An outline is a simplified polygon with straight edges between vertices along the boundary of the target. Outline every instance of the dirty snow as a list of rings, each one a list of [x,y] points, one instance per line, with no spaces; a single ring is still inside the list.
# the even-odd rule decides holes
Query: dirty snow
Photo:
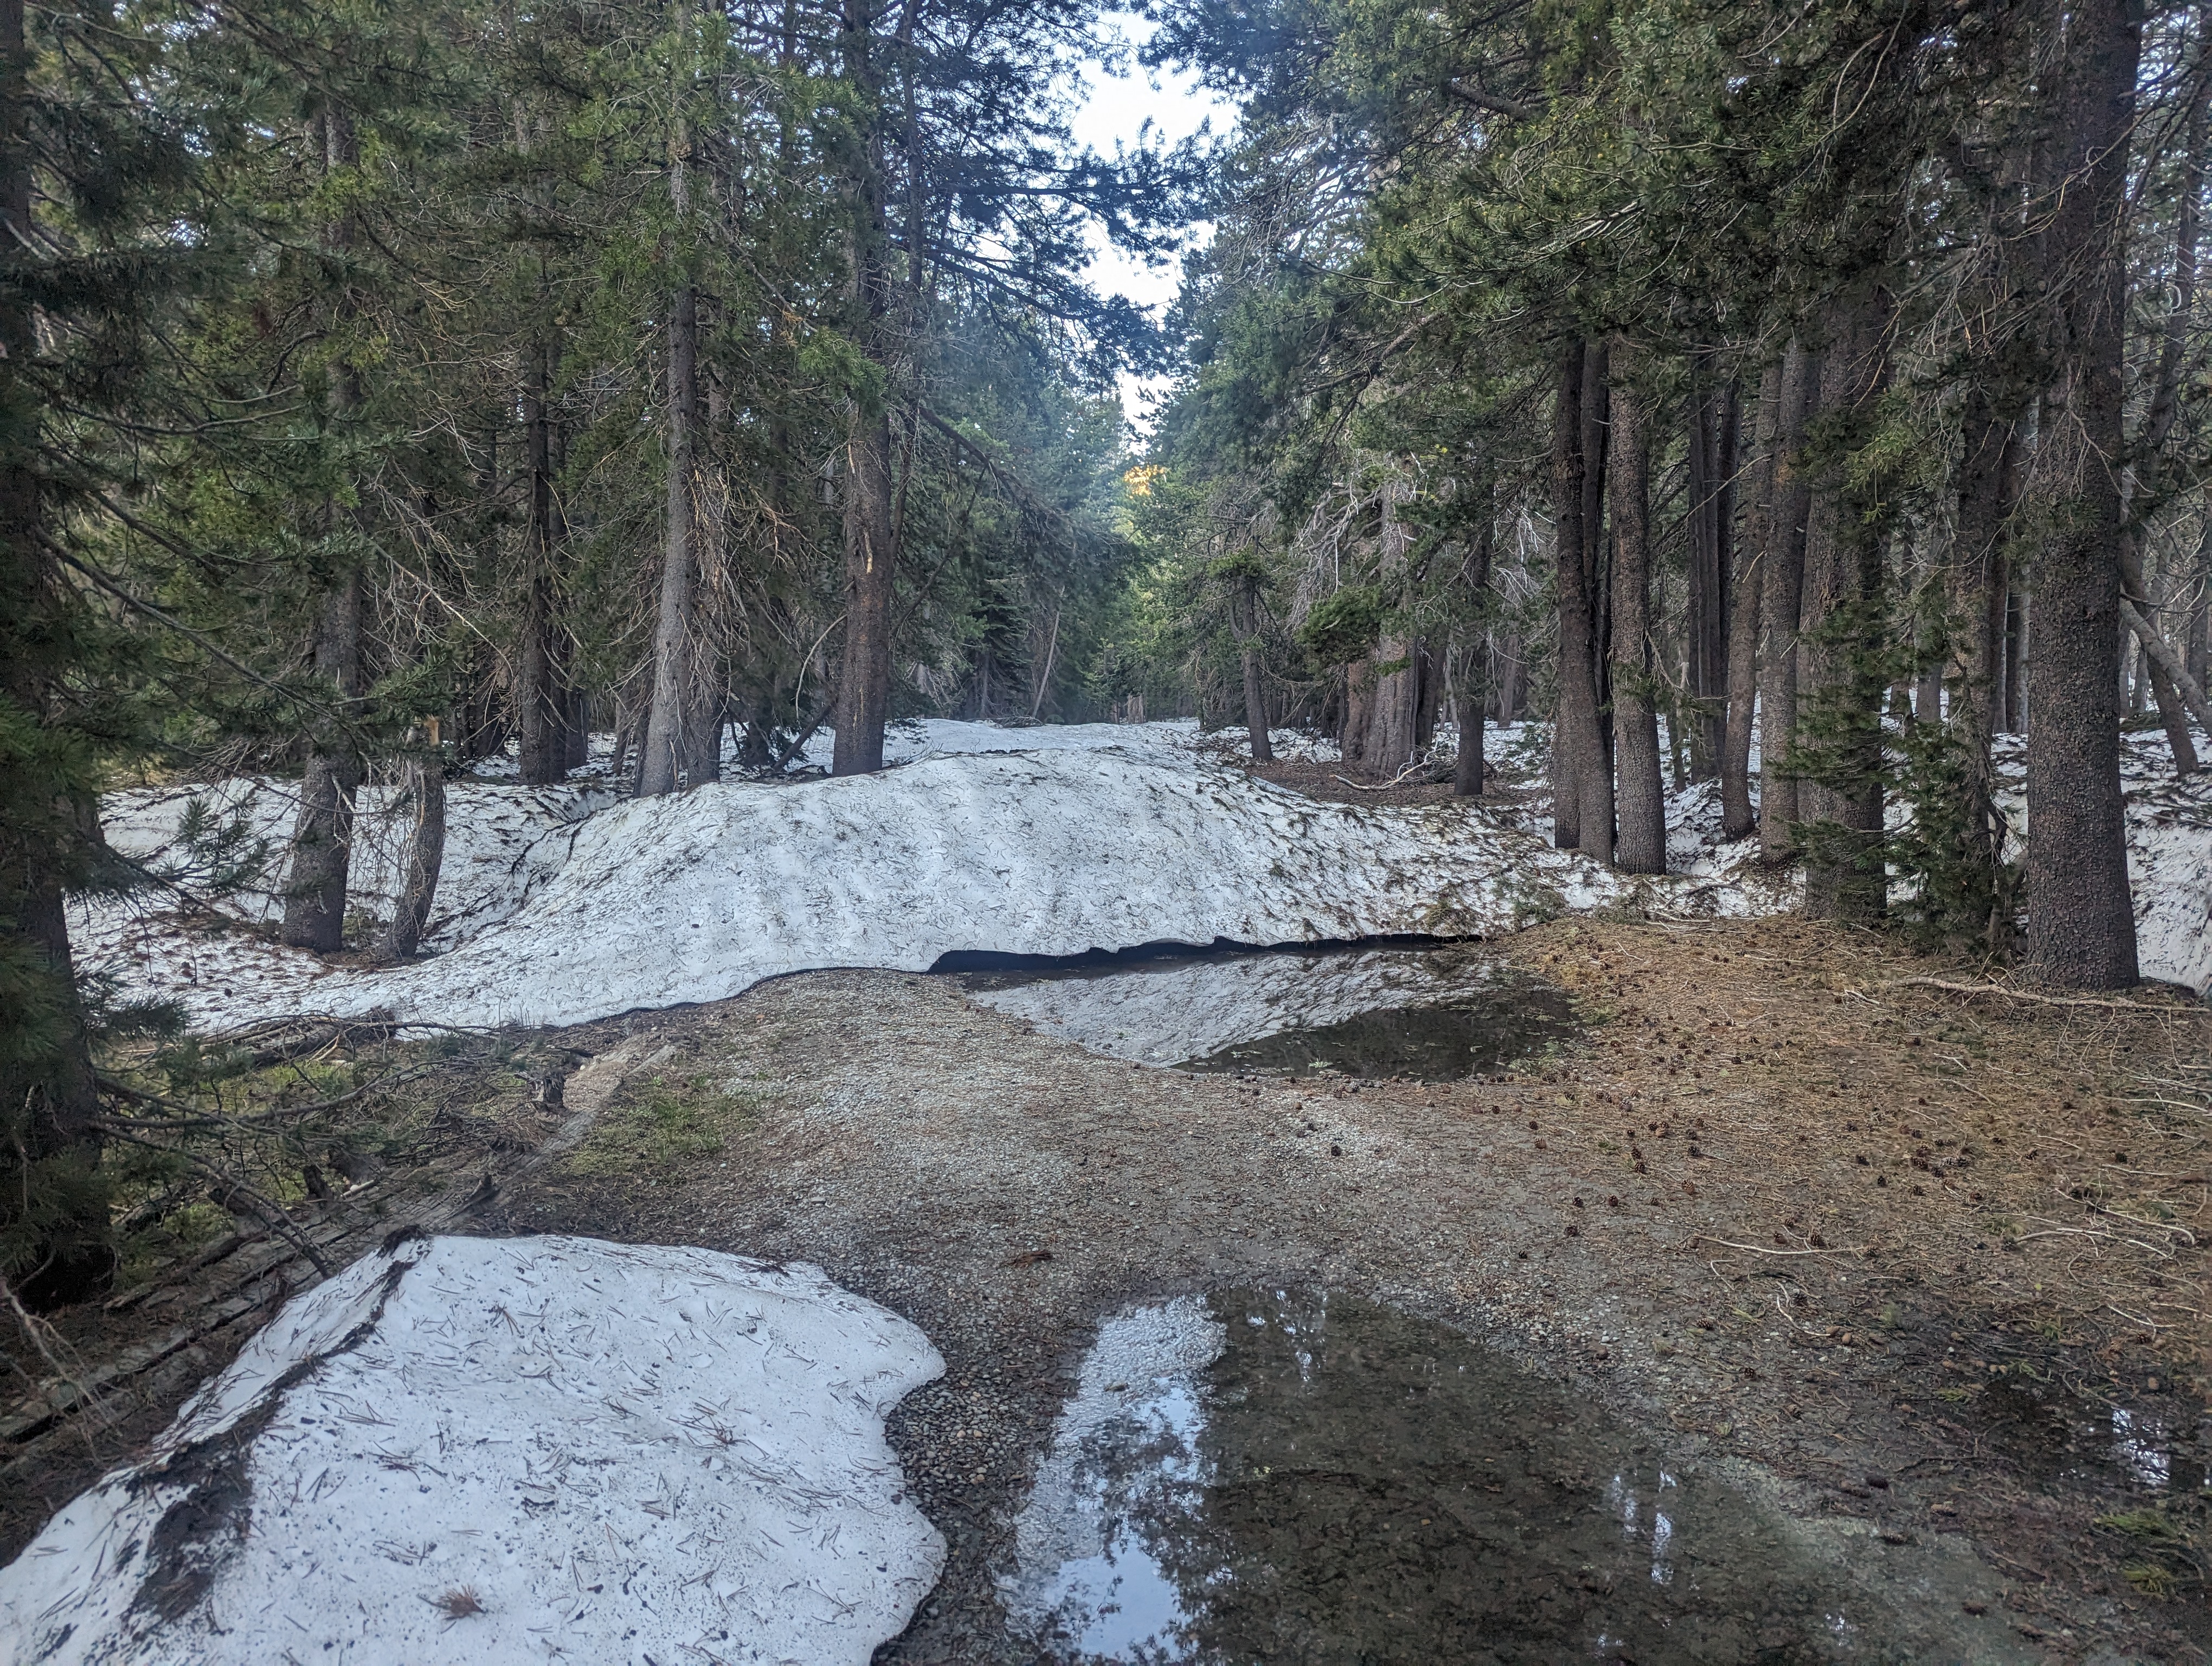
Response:
[[[230,842],[178,840],[191,793],[144,790],[113,794],[106,808],[112,839],[136,860],[204,897],[210,871],[228,862],[246,877],[209,909],[92,898],[77,903],[72,926],[82,964],[112,976],[124,994],[179,1001],[197,1026],[218,1029],[283,1013],[372,1014],[465,1025],[575,1023],[629,1010],[727,998],[768,976],[843,964],[923,971],[949,952],[1060,955],[1157,943],[1281,945],[1406,933],[1491,935],[1563,910],[1618,909],[1657,915],[1762,914],[1794,907],[1798,880],[1761,869],[1755,841],[1723,842],[1713,783],[1668,793],[1670,875],[1632,880],[1549,848],[1547,805],[1395,806],[1322,803],[1249,778],[1233,765],[1242,739],[1184,722],[1012,727],[933,719],[893,726],[887,751],[901,765],[875,777],[766,783],[732,779],[656,801],[621,799],[598,770],[543,789],[480,778],[451,783],[447,861],[423,962],[382,970],[323,960],[270,941],[293,806],[284,783],[239,781],[202,791],[201,827],[231,829]],[[2172,781],[2162,734],[2127,736],[2130,849],[2144,975],[2204,990],[2212,982],[2212,776]],[[385,788],[364,794],[356,908],[371,920],[389,915],[401,845]],[[1540,777],[1542,726],[1516,723],[1486,735],[1489,755]],[[1327,745],[1284,733],[1279,750],[1322,757]],[[2018,777],[2017,743],[2006,741],[1998,762]]]
[[[942,1373],[942,1360],[917,1329],[801,1264],[776,1268],[712,1251],[547,1237],[418,1239],[369,1256],[289,1304],[181,1413],[145,1463],[113,1474],[67,1507],[0,1577],[0,1658],[14,1663],[214,1666],[216,1663],[453,1661],[499,1666],[563,1657],[596,1663],[865,1663],[938,1579],[944,1541],[906,1494],[881,1422],[905,1393]]]
[[[321,961],[245,932],[181,928],[173,918],[143,922],[113,904],[81,909],[85,959],[119,973],[125,988],[181,1001],[197,1024],[218,1028],[280,1012],[394,1016],[461,1025],[570,1025],[630,1010],[727,998],[768,976],[843,964],[923,971],[954,951],[1060,956],[1159,941],[1270,945],[1411,933],[1489,935],[1565,911],[1613,906],[1664,915],[1746,913],[1772,906],[1741,885],[1623,877],[1504,825],[1482,808],[1456,804],[1415,809],[1318,802],[1217,765],[1176,739],[1101,724],[1093,747],[934,756],[876,775],[775,786],[727,781],[665,799],[621,801],[548,834],[507,863],[515,892],[444,954],[404,968],[365,970]],[[451,795],[455,822],[477,815],[482,793],[520,790],[477,787]]]

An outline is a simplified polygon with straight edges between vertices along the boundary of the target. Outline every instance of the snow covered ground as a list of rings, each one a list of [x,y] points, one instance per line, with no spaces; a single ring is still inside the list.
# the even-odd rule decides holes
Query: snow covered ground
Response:
[[[538,789],[498,779],[457,781],[449,787],[447,856],[423,962],[386,970],[342,964],[281,947],[251,926],[274,919],[292,806],[282,784],[233,782],[192,798],[179,791],[118,793],[107,806],[111,839],[149,868],[196,889],[224,862],[246,871],[244,885],[208,910],[87,899],[72,920],[81,958],[128,994],[181,1001],[195,1025],[216,1029],[279,1014],[392,1015],[457,1025],[557,1024],[733,995],[764,976],[838,965],[922,970],[954,951],[1063,955],[1160,942],[1277,945],[1411,933],[1491,936],[1563,911],[1615,909],[1655,915],[1750,915],[1792,907],[1796,885],[1758,867],[1756,842],[1723,842],[1712,784],[1668,793],[1670,875],[1633,880],[1548,848],[1548,805],[1395,806],[1322,803],[1243,775],[1237,731],[1201,735],[1192,722],[1011,727],[933,720],[895,726],[888,751],[899,765],[877,776],[772,783],[729,780],[660,800],[621,800],[600,775]],[[2171,781],[2160,733],[2128,736],[2130,844],[2145,975],[2204,989],[2212,981],[2212,776]],[[401,842],[380,788],[364,795],[355,904],[365,916],[388,915]],[[1510,771],[1540,778],[1541,730],[1518,724],[1486,734],[1487,754]],[[1326,760],[1327,745],[1284,732],[1279,751]]]
[[[278,1013],[371,1014],[465,1025],[555,1025],[736,994],[762,977],[842,964],[921,970],[958,950],[1060,956],[1156,942],[1278,944],[1407,933],[1491,936],[1564,911],[1616,908],[1662,915],[1747,914],[1776,905],[1758,886],[1701,876],[1632,879],[1563,853],[1476,806],[1395,807],[1316,802],[1221,766],[1188,724],[984,730],[990,751],[961,751],[976,725],[920,725],[919,760],[877,775],[777,785],[724,781],[672,797],[592,806],[592,788],[561,788],[543,803],[519,787],[462,781],[448,793],[450,838],[483,886],[441,908],[433,958],[386,970],[344,967],[276,945],[263,934],[106,903],[81,904],[76,923],[83,956],[133,992],[182,1001],[198,1025],[218,1028]],[[151,812],[134,800],[131,837],[149,845]]]
[[[623,1666],[696,1660],[858,1666],[901,1626],[942,1571],[944,1541],[907,1495],[881,1426],[889,1409],[944,1365],[920,1330],[799,1264],[775,1268],[700,1249],[627,1246],[572,1237],[417,1239],[368,1257],[289,1304],[181,1414],[145,1462],[111,1475],[64,1509],[0,1578],[0,1659],[25,1665],[454,1662],[510,1666],[559,1657]]]

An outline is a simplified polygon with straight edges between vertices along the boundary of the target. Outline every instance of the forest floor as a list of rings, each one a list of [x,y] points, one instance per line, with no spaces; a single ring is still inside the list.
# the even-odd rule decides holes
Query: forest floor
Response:
[[[970,1663],[1033,1658],[1007,1634],[994,1580],[1011,1558],[1011,1517],[1098,1322],[1129,1304],[1212,1288],[1291,1283],[1352,1292],[1452,1325],[1627,1418],[1679,1463],[1751,1485],[1801,1518],[1861,1523],[1869,1565],[1957,1535],[1979,1559],[1967,1611],[2053,1659],[2200,1659],[2211,1644],[2204,1445],[2212,1347],[2205,1292],[2212,1015],[2151,990],[2128,1005],[2061,1006],[1943,991],[1890,940],[1779,920],[1660,925],[1587,920],[1556,921],[1496,945],[1498,958],[1571,990],[1588,1028],[1583,1040],[1499,1077],[1443,1084],[1251,1079],[1134,1067],[1088,1054],[968,1000],[957,978],[868,971],[809,973],[763,983],[735,1000],[516,1038],[479,1095],[483,1140],[450,1145],[410,1183],[428,1196],[552,1132],[559,1118],[527,1104],[531,1061],[581,1055],[589,1128],[455,1213],[448,1231],[573,1232],[805,1261],[922,1326],[950,1368],[894,1414],[890,1434],[951,1554],[944,1583],[880,1661]],[[12,1554],[58,1504],[155,1430],[192,1383],[225,1361],[253,1316],[167,1358],[104,1435],[44,1438],[1,1469],[0,1559]],[[119,1353],[176,1316],[176,1291],[164,1301],[72,1317],[64,1335],[91,1359]]]

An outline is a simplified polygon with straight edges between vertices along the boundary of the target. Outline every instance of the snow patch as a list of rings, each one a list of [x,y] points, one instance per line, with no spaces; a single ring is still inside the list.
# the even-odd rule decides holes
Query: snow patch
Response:
[[[768,976],[841,964],[922,971],[958,950],[1060,956],[1158,942],[1274,945],[1417,933],[1486,937],[1564,912],[1612,908],[1673,915],[1748,912],[1747,894],[1692,879],[1626,877],[1495,824],[1481,809],[1455,804],[1412,809],[1322,803],[1225,769],[1153,762],[1115,750],[1033,751],[935,757],[880,774],[776,787],[714,782],[682,795],[624,801],[590,817],[565,838],[566,857],[510,914],[436,958],[387,970],[343,970],[238,933],[196,940],[182,976],[162,988],[160,954],[122,967],[216,1028],[281,1012],[422,1018],[462,1025],[568,1025],[630,1010],[726,999]]]
[[[536,1665],[555,1654],[591,1662],[860,1663],[898,1629],[942,1571],[944,1541],[908,1499],[881,1422],[904,1394],[941,1374],[944,1364],[919,1329],[803,1265],[770,1267],[717,1252],[545,1237],[418,1239],[367,1257],[290,1304],[180,1414],[145,1462],[112,1474],[64,1510],[0,1577],[0,1659],[61,1665],[469,1660],[472,1666]]]

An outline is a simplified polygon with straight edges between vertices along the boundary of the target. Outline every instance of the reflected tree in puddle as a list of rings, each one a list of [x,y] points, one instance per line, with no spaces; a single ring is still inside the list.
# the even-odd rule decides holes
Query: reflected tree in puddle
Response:
[[[1372,948],[1196,953],[1108,964],[965,975],[970,998],[1106,1056],[1188,1068],[1306,1075],[1325,1072],[1358,1077],[1408,1075],[1442,1081],[1490,1071],[1579,1032],[1565,993],[1498,964],[1468,947],[1428,948]]]
[[[1017,1627],[1060,1661],[1240,1663],[1605,1660],[1710,1663],[1925,1657],[1833,1570],[1798,1548],[1779,1520],[1720,1484],[1676,1474],[1630,1431],[1450,1331],[1342,1294],[1234,1292],[1138,1310],[1104,1326],[1017,1527],[1018,1564],[1005,1585]],[[2008,1658],[2003,1647],[1956,1657]]]

